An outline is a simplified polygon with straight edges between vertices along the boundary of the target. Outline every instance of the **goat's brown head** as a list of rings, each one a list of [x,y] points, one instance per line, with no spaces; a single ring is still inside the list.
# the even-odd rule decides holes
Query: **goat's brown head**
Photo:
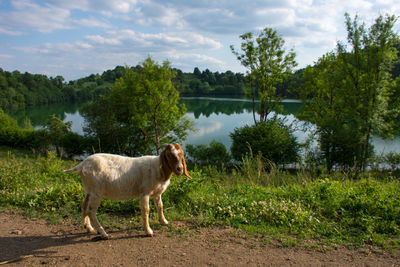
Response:
[[[179,176],[183,174],[184,175],[189,178],[191,178],[192,177],[188,174],[187,169],[186,163],[184,157],[184,152],[180,145],[178,144],[167,144],[169,145],[164,145],[165,149],[164,150],[161,154],[160,156],[161,160],[161,169],[164,174],[166,179],[169,179],[172,172]]]

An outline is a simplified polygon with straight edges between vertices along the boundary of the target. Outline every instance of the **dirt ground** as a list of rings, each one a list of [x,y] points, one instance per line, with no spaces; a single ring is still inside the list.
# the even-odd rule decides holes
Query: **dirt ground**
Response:
[[[1,212],[0,217],[0,265],[13,266],[37,266],[41,265],[58,266],[400,266],[400,251],[389,252],[383,251],[377,252],[367,248],[352,250],[344,248],[333,248],[323,252],[316,249],[308,249],[304,247],[280,247],[272,242],[265,242],[261,238],[240,236],[235,230],[227,228],[211,228],[193,229],[180,222],[169,222],[175,225],[171,231],[166,227],[153,227],[155,237],[144,237],[138,228],[131,231],[115,231],[111,228],[105,228],[111,235],[110,240],[95,241],[94,235],[87,235],[81,225],[76,225],[69,222],[56,225],[48,225],[44,219],[28,219],[18,214],[13,214],[9,212]]]

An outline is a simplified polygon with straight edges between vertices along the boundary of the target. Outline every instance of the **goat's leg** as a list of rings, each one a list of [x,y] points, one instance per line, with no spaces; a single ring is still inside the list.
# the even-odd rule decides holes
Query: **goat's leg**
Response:
[[[158,215],[159,220],[162,225],[168,225],[168,221],[165,218],[163,212],[163,205],[161,195],[154,199],[155,204],[157,209]]]
[[[97,209],[100,205],[102,198],[97,196],[91,195],[89,199],[88,206],[88,213],[90,220],[94,227],[101,236],[104,239],[108,239],[108,235],[100,224],[97,218],[96,213]]]
[[[82,209],[83,220],[85,228],[86,228],[89,233],[96,233],[95,229],[92,226],[90,222],[89,215],[89,203],[90,195],[88,194],[86,194],[85,197],[84,201],[83,201],[81,209]]]
[[[149,236],[153,236],[153,232],[149,225],[149,214],[150,210],[149,205],[149,196],[147,195],[145,195],[141,197],[140,202],[141,213],[142,215],[143,227],[146,235]]]

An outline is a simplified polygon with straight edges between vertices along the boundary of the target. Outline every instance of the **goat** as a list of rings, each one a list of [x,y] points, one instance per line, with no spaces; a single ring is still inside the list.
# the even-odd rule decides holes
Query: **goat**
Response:
[[[112,200],[123,200],[130,199],[134,197],[140,197],[140,205],[144,231],[147,236],[152,236],[153,232],[149,225],[149,199],[153,197],[157,209],[159,220],[162,225],[168,225],[168,221],[164,218],[161,195],[167,188],[170,183],[170,179],[173,173],[179,176],[183,174],[187,177],[191,178],[187,171],[186,163],[184,157],[184,152],[179,144],[164,145],[165,148],[159,156],[144,156],[135,158],[110,154],[100,153],[91,155],[76,166],[63,172],[72,172],[77,171],[82,180],[82,184],[86,194],[82,206],[83,221],[86,228],[89,233],[99,233],[102,239],[108,239],[108,235],[100,224],[96,216],[96,212],[104,196]]]

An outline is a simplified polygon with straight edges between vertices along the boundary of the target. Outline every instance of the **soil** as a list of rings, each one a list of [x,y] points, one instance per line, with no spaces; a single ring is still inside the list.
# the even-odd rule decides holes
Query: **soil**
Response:
[[[332,247],[325,251],[317,248],[307,249],[307,246],[282,247],[274,241],[266,242],[267,238],[245,236],[238,231],[230,228],[192,228],[183,222],[171,222],[173,227],[163,227],[153,225],[154,237],[145,237],[140,229],[122,230],[115,230],[111,227],[106,227],[106,231],[112,236],[109,240],[98,240],[94,235],[89,235],[84,231],[83,226],[66,221],[61,224],[52,225],[47,223],[45,219],[37,219],[27,218],[17,213],[0,212],[0,265],[5,264],[9,266],[37,266],[41,265],[58,266],[375,266],[400,266],[400,250],[392,251],[379,250],[366,247],[355,249],[349,249],[342,247]]]

